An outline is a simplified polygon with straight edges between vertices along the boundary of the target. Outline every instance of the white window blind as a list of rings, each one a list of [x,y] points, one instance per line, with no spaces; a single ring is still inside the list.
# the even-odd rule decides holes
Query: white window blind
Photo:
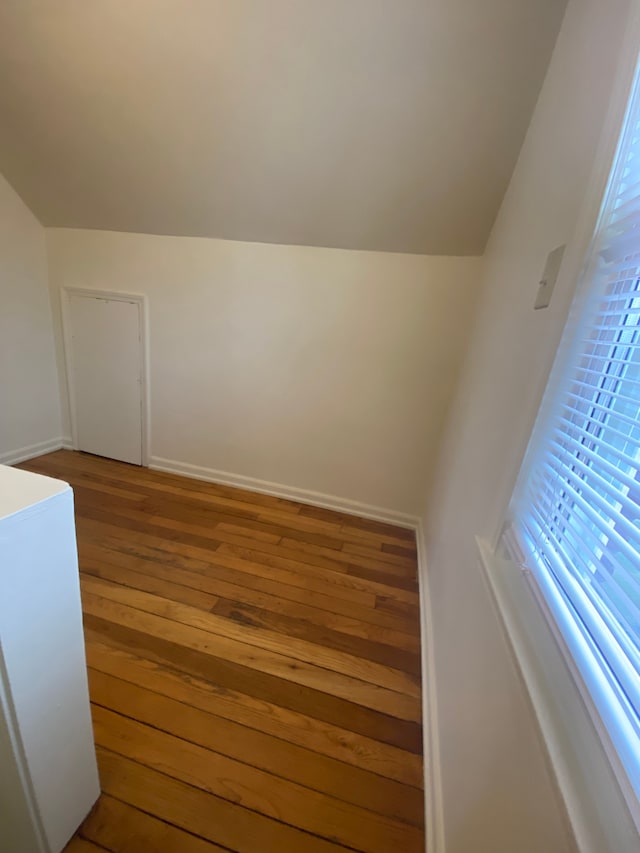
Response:
[[[570,629],[591,652],[579,663],[636,794],[640,794],[640,89],[637,76],[590,254],[511,506],[511,523],[532,570],[546,594],[562,600]]]

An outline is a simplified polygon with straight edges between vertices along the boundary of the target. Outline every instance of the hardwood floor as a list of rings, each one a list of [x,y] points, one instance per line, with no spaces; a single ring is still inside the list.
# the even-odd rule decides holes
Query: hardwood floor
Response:
[[[419,619],[414,536],[410,531],[276,498],[159,473],[71,451],[59,451],[24,463],[19,467],[67,480],[74,488],[89,680],[102,789],[101,799],[67,849],[73,853],[106,850],[116,853],[204,853],[227,850],[255,853],[334,853],[345,849],[378,853],[409,853],[424,850],[423,815]]]

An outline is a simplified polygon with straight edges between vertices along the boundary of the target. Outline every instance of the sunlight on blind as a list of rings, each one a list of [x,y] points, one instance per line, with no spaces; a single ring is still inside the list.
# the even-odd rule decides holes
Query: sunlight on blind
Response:
[[[560,349],[560,363],[556,365],[512,505],[513,524],[526,551],[533,556],[533,569],[550,577],[574,613],[576,628],[589,638],[597,661],[619,702],[619,713],[625,715],[625,739],[630,731],[640,736],[640,97],[637,79],[592,250],[592,256]],[[640,780],[640,760],[632,767],[625,764],[638,794]],[[638,754],[637,744],[622,752]]]

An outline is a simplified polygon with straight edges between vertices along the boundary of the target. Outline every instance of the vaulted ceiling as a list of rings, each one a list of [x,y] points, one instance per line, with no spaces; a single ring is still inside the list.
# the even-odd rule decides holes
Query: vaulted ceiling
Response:
[[[562,17],[564,0],[4,0],[0,5],[0,170],[45,225],[436,254],[481,254],[517,157]]]

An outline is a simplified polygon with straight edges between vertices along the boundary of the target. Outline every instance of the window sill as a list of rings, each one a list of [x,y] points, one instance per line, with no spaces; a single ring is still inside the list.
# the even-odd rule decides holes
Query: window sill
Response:
[[[519,673],[530,699],[575,837],[578,849],[587,853],[634,853],[640,850],[640,835],[637,818],[631,811],[637,802],[632,792],[625,791],[619,781],[620,775],[594,721],[597,713],[585,698],[577,680],[577,675],[524,574],[515,563],[495,555],[486,541],[477,538],[480,567],[490,591]]]

